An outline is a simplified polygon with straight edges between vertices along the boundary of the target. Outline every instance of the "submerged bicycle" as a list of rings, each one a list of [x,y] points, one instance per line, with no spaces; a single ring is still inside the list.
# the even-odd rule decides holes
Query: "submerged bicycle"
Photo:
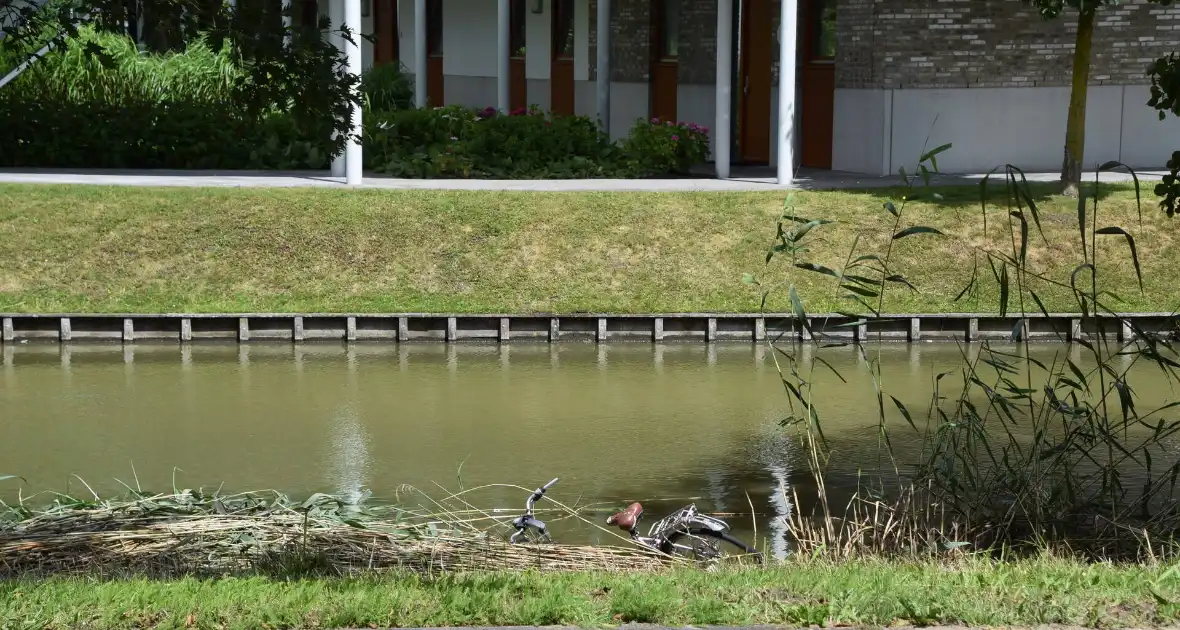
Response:
[[[722,554],[721,543],[725,542],[760,561],[762,553],[729,534],[730,526],[723,520],[699,513],[695,504],[691,504],[656,522],[650,527],[646,536],[638,534],[638,525],[643,515],[643,507],[639,502],[635,502],[606,519],[606,524],[618,527],[629,534],[632,540],[644,547],[669,555],[687,557],[708,561],[719,559]],[[509,543],[530,542],[553,542],[544,523],[534,517],[534,506],[559,479],[555,478],[532,493],[527,500],[525,513],[511,522],[516,531],[509,538]]]

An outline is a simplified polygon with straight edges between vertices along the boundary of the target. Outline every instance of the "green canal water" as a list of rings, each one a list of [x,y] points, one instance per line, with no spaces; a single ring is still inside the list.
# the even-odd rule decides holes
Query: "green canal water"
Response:
[[[176,487],[244,491],[273,489],[299,497],[318,491],[356,497],[368,489],[377,499],[423,501],[406,484],[438,499],[455,490],[503,483],[531,487],[560,476],[551,496],[565,503],[599,506],[586,517],[601,521],[611,509],[639,499],[654,518],[693,501],[705,511],[725,513],[739,535],[780,550],[792,483],[803,491],[809,482],[803,453],[779,423],[789,405],[768,347],[750,344],[514,344],[510,345],[378,344],[322,344],[65,345],[31,343],[5,346],[0,374],[0,472],[24,476],[23,493],[52,490],[88,495],[79,478],[100,494],[119,494],[125,483],[163,492]],[[816,396],[833,456],[828,485],[836,493],[852,491],[859,469],[876,469],[879,450],[875,396],[866,366],[850,347],[818,351],[849,381],[844,384],[825,368],[818,370]],[[936,373],[958,369],[963,359],[955,344],[924,343],[875,345],[869,352],[881,358],[886,389],[924,418]],[[491,486],[465,496],[478,508],[520,510],[527,494],[517,489]],[[1158,371],[1143,369],[1137,378],[1140,409],[1152,408],[1176,396]],[[606,534],[585,523],[565,519],[551,524],[555,539],[570,542],[603,542]],[[903,461],[918,448],[917,438],[892,408],[893,444]],[[1069,350],[1060,344],[1034,348],[1038,358],[1049,363]],[[14,500],[19,484],[0,483],[0,498]]]

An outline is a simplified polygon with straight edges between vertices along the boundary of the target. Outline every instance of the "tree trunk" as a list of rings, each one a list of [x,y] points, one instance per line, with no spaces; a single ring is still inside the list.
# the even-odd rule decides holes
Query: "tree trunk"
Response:
[[[1062,193],[1072,197],[1078,197],[1082,174],[1082,162],[1084,155],[1086,112],[1091,59],[1092,42],[1095,22],[1096,9],[1080,11],[1074,54],[1070,102],[1068,114],[1064,158],[1061,175]]]

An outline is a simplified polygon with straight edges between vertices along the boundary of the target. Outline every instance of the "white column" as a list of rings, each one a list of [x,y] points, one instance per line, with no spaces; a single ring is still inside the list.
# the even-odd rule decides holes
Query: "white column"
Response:
[[[511,16],[509,0],[498,0],[497,43],[497,108],[503,113],[507,113],[510,108],[510,62]]]
[[[414,0],[414,43],[415,47],[414,62],[415,88],[414,87],[415,107],[422,108],[426,106],[427,98],[427,43],[426,0]]]
[[[362,133],[362,110],[359,102],[354,102],[350,109],[351,114],[350,137],[346,145],[346,183],[351,186],[362,185],[363,170]],[[344,22],[352,40],[351,42],[345,41],[347,61],[347,72],[359,79],[362,69],[361,33],[362,29],[361,0],[344,0]],[[359,83],[354,89],[354,95],[359,96]]]
[[[778,115],[776,135],[777,143],[777,183],[781,186],[787,186],[792,183],[795,167],[794,144],[794,124],[795,110],[798,0],[781,0],[781,8],[779,42],[780,46]]]
[[[610,0],[598,0],[596,32],[597,42],[596,67],[596,89],[597,113],[605,131],[610,134],[610,49],[611,45],[610,26],[611,4]]]
[[[716,83],[716,117],[713,136],[716,173],[719,179],[727,179],[730,174],[730,156],[731,134],[730,120],[733,52],[732,46],[733,40],[732,0],[718,0],[717,26]]]
[[[328,0],[329,18],[330,22],[329,29],[329,40],[332,45],[339,50],[345,49],[343,39],[340,35],[340,30],[344,23],[344,0]],[[331,177],[346,177],[346,164],[347,146],[345,151],[333,158],[331,165]]]

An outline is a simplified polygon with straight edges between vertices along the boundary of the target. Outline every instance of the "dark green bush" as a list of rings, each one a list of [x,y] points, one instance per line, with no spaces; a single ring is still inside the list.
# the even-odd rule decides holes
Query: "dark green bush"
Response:
[[[324,169],[341,144],[332,140],[333,121],[326,115],[309,115],[291,102],[263,108],[243,97],[241,88],[252,80],[228,47],[213,48],[198,40],[179,53],[143,55],[128,38],[85,30],[62,51],[54,53],[0,92],[0,167],[231,169]],[[369,69],[361,84],[366,93],[364,152],[367,169],[405,178],[478,178],[521,179],[655,176],[683,172],[707,157],[708,139],[703,129],[688,125],[671,126],[640,121],[624,143],[613,143],[594,121],[583,116],[549,117],[533,108],[502,116],[493,109],[477,110],[460,107],[413,109],[410,85],[399,66],[388,64]],[[98,44],[106,51],[105,61],[86,53],[86,46]]]
[[[574,116],[550,118],[535,110],[504,116],[489,108],[481,111],[454,106],[441,108],[369,114],[365,141],[367,161],[371,168],[399,177],[419,178],[440,177],[463,177],[515,179],[543,178],[627,177],[633,173],[622,152],[593,121],[585,117]]]
[[[382,111],[392,111],[413,108],[413,88],[400,63],[384,63],[372,66],[362,74],[361,89],[365,96],[365,108],[369,110]]]
[[[650,120],[638,119],[621,148],[641,173],[654,175],[667,174],[688,174],[692,166],[705,162],[709,154],[709,143],[708,128],[691,123],[666,121],[655,118]]]
[[[325,168],[333,149],[330,120],[318,125],[299,124],[279,109],[254,114],[238,102],[236,88],[245,75],[228,47],[216,51],[201,40],[190,44],[182,54],[142,55],[127,37],[97,33],[87,27],[63,49],[45,57],[0,92],[0,166],[122,168],[272,168],[283,169]],[[101,45],[105,59],[87,53],[87,45]]]
[[[229,169],[326,169],[330,152],[330,143],[298,129],[288,117],[280,114],[255,119],[229,107],[195,103],[108,105],[94,104],[83,106],[62,102],[34,103],[0,97],[0,164],[7,167]],[[321,138],[330,138],[330,130],[325,130]]]

